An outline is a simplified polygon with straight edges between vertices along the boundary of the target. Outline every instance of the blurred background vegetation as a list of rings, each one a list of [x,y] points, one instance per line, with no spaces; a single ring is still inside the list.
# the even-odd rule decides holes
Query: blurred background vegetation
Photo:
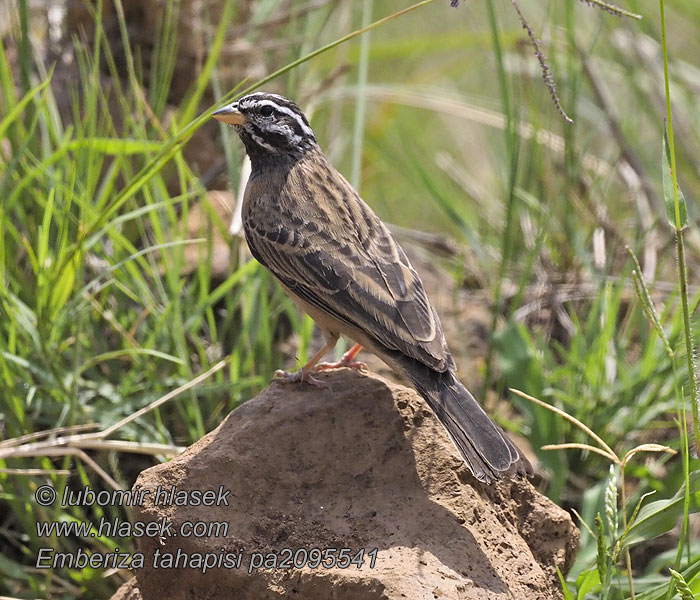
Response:
[[[295,99],[303,107],[331,161],[351,180],[407,248],[440,312],[463,379],[537,464],[537,487],[582,518],[582,544],[565,591],[573,598],[687,598],[700,591],[700,525],[691,515],[700,508],[699,462],[685,453],[686,432],[693,436],[675,238],[664,204],[662,148],[666,111],[658,0],[624,0],[623,8],[643,16],[641,20],[618,17],[580,1],[522,2],[520,8],[541,40],[569,125],[552,102],[530,42],[510,2],[435,0],[299,64],[293,61],[410,5],[402,0],[308,0],[51,1],[3,0],[0,6],[0,440],[0,594],[20,598],[107,598],[129,573],[87,569],[35,570],[37,548],[109,550],[132,547],[133,539],[37,537],[36,520],[83,520],[126,515],[119,507],[40,507],[32,498],[39,485],[130,488],[139,471],[174,454],[215,427],[230,410],[266,386],[276,368],[302,362],[317,342],[312,322],[299,314],[229,229],[245,170],[241,148],[231,131],[210,120],[206,112],[275,71],[292,65],[263,87]],[[700,195],[700,5],[694,0],[669,0],[666,12],[678,181],[688,203],[685,238],[691,325],[700,296],[700,243],[697,199]],[[511,386],[559,408],[589,426],[619,456],[642,444],[657,443],[678,451],[636,455],[622,474],[609,459],[584,448],[541,450],[547,444],[592,442],[575,424],[507,390]],[[182,394],[136,420],[129,416],[181,385]],[[637,529],[625,530],[639,501],[648,493]],[[652,301],[669,348],[648,316]],[[634,270],[647,284],[650,296],[635,291]],[[196,386],[187,383],[214,366],[218,370]]]

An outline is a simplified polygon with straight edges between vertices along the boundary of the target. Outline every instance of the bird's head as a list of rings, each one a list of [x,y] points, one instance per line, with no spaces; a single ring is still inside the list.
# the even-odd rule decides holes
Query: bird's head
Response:
[[[222,122],[232,125],[239,135],[253,164],[286,159],[297,160],[303,156],[305,152],[317,148],[317,143],[313,132],[305,115],[295,103],[279,95],[270,93],[251,93],[213,113],[213,117]]]

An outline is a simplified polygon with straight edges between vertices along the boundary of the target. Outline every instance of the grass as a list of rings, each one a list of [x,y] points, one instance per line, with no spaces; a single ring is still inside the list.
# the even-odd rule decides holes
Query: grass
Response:
[[[267,74],[264,86],[300,98],[311,109],[313,125],[333,162],[360,185],[363,195],[383,218],[400,226],[440,233],[456,241],[464,254],[434,260],[454,276],[454,286],[490,309],[489,351],[481,360],[482,397],[490,403],[508,398],[519,412],[501,423],[529,439],[543,470],[543,491],[581,517],[582,545],[573,568],[562,580],[567,597],[660,599],[700,593],[700,547],[690,536],[689,514],[700,509],[700,485],[693,429],[697,424],[697,388],[692,377],[700,252],[697,222],[699,126],[697,106],[700,13],[690,0],[657,3],[626,2],[625,8],[644,17],[639,22],[596,11],[576,1],[519,6],[546,52],[564,110],[575,120],[567,126],[551,102],[527,36],[509,3],[471,2],[452,10],[446,1],[422,3],[414,12],[395,0],[325,3],[290,12],[277,0],[246,5],[228,0],[216,19],[206,15],[208,52],[182,96],[170,95],[181,49],[179,4],[169,4],[156,29],[150,69],[129,32],[128,12],[116,1],[119,45],[102,27],[102,2],[94,4],[94,32],[89,42],[74,39],[72,85],[58,85],[61,67],[43,59],[31,36],[37,18],[25,1],[15,0],[0,49],[0,327],[0,500],[7,515],[0,523],[0,595],[27,598],[106,598],[126,576],[88,569],[41,572],[32,569],[38,549],[48,545],[67,552],[83,547],[106,552],[131,540],[38,538],[36,520],[90,520],[121,515],[119,507],[41,507],[30,500],[40,484],[129,487],[136,473],[202,437],[233,408],[263,388],[287,356],[285,343],[291,331],[298,361],[308,356],[314,330],[255,262],[245,261],[238,240],[230,240],[234,266],[223,280],[212,271],[212,231],[229,227],[217,216],[192,240],[186,233],[187,216],[198,204],[215,213],[187,152],[189,141],[204,132],[215,100],[227,100],[260,83],[228,70],[230,31],[258,46]],[[238,189],[241,150],[227,142],[225,162],[233,190]],[[202,251],[193,273],[185,272],[186,250],[194,246]],[[624,456],[652,444],[674,450]],[[655,551],[650,539],[668,539],[671,551]],[[602,456],[588,433],[583,424],[604,443]],[[370,39],[357,33],[369,25],[374,28]],[[507,391],[514,387],[539,403]]]

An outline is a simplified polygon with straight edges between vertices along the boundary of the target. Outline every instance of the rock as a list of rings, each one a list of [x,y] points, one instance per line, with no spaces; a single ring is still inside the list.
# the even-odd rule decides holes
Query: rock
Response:
[[[567,572],[578,544],[578,532],[567,513],[537,492],[527,480],[508,480],[489,486],[474,480],[425,402],[412,390],[372,375],[341,370],[320,375],[332,386],[331,391],[304,385],[271,384],[264,392],[233,411],[222,424],[175,459],[142,472],[135,485],[151,491],[133,519],[147,521],[173,520],[173,531],[166,536],[137,538],[146,560],[128,589],[129,597],[158,600],[229,598],[257,600],[287,596],[309,599],[475,599],[518,598],[537,600],[561,598],[554,567]],[[363,568],[262,568],[247,573],[254,553],[268,553],[282,561],[287,549],[350,549],[352,555],[364,550]],[[161,490],[213,490],[218,497],[220,487],[230,491],[219,506],[154,506],[153,499],[159,485]],[[197,561],[196,555],[240,554],[241,568],[163,568],[164,553],[175,555],[178,551]],[[228,522],[228,533],[220,537],[186,537],[174,535],[183,522]],[[161,561],[158,569],[152,565],[156,551]],[[369,564],[376,547],[376,563]]]

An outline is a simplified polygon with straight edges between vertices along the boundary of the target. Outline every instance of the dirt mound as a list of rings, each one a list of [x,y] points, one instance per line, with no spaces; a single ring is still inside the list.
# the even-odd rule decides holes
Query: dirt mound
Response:
[[[490,487],[473,479],[445,433],[421,398],[414,391],[373,376],[343,370],[321,375],[332,387],[332,391],[273,383],[263,393],[232,412],[221,425],[173,461],[145,470],[136,481],[153,498],[157,491],[212,490],[219,500],[222,488],[230,491],[218,506],[157,506],[147,501],[137,511],[134,519],[148,521],[172,520],[176,532],[184,522],[228,522],[228,533],[219,537],[186,537],[170,532],[159,537],[138,538],[146,561],[120,597],[170,600],[210,598],[264,599],[282,597],[356,599],[483,599],[500,598],[551,599],[561,597],[553,567],[568,570],[579,535],[567,513],[538,493],[528,481],[504,481]],[[196,555],[228,555],[229,564],[203,571]],[[179,554],[191,560],[187,568],[164,568],[163,556]],[[312,548],[319,548],[333,568],[313,567]],[[270,568],[249,569],[258,555],[266,557]],[[338,569],[341,555],[365,562]],[[297,561],[297,567],[283,568],[288,551]],[[152,565],[155,552],[162,558],[158,569]]]

